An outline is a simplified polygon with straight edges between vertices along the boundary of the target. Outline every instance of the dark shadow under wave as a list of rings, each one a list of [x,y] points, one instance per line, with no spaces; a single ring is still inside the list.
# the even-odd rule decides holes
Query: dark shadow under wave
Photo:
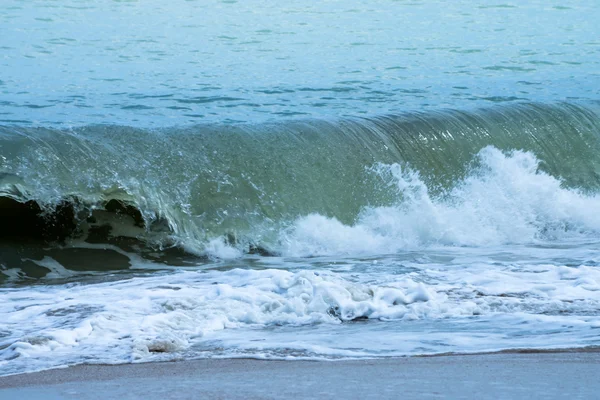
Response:
[[[75,197],[65,198],[55,203],[50,209],[33,200],[21,201],[5,196],[0,198],[0,265],[4,270],[17,269],[17,277],[26,278],[41,278],[51,273],[53,269],[44,266],[44,260],[50,259],[67,270],[77,272],[116,271],[131,268],[131,256],[135,255],[151,262],[173,266],[181,266],[190,265],[202,261],[203,257],[187,252],[174,241],[164,240],[170,233],[167,222],[159,220],[153,222],[153,226],[147,227],[140,210],[133,205],[119,200],[112,199],[100,204],[90,205]],[[148,237],[148,232],[160,230],[162,234],[160,243]],[[0,281],[8,276],[0,271]]]
[[[87,204],[81,199],[72,196],[55,202],[50,209],[33,200],[19,201],[7,196],[0,196],[0,282],[8,277],[1,270],[16,269],[16,278],[44,278],[53,270],[43,265],[45,259],[50,259],[69,271],[85,273],[126,270],[133,266],[131,257],[138,257],[151,263],[173,266],[194,266],[207,261],[207,256],[186,250],[184,245],[174,238],[168,222],[158,217],[148,224],[136,206],[121,200],[111,199],[98,204]],[[248,246],[245,252],[249,254],[274,255],[267,250],[257,246]],[[234,245],[236,240],[232,234],[224,238],[229,244]]]

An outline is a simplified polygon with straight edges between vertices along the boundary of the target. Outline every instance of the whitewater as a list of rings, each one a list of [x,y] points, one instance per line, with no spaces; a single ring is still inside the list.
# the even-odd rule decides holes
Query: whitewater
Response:
[[[362,1],[315,4],[260,2],[186,2],[177,8],[165,2],[33,1],[29,7],[12,0],[0,8],[2,23],[0,97],[0,376],[87,363],[114,364],[202,358],[236,358],[329,360],[524,350],[587,349],[600,347],[600,113],[597,27],[600,7],[593,1],[505,2],[498,4]]]

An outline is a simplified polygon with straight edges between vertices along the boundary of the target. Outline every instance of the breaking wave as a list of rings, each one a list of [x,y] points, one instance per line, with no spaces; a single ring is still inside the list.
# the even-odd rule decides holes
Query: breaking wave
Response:
[[[55,249],[72,249],[101,244],[158,260],[168,253],[184,262],[186,257],[238,257],[246,253],[300,255],[390,252],[433,244],[475,246],[503,243],[527,243],[568,237],[597,236],[600,226],[598,190],[600,186],[600,117],[597,104],[579,105],[563,103],[554,105],[522,104],[466,112],[453,110],[331,121],[314,120],[254,125],[208,125],[147,131],[124,126],[92,126],[74,129],[35,128],[0,126],[0,239],[4,243],[28,244],[18,255],[3,254],[0,263],[8,270],[34,247],[39,260]]]

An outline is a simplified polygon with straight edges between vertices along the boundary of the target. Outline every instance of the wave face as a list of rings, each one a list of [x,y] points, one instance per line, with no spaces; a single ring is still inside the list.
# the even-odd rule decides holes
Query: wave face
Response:
[[[37,243],[65,245],[111,243],[125,249],[151,253],[157,249],[172,249],[202,256],[235,257],[245,253],[304,255],[345,253],[360,251],[390,251],[431,244],[483,245],[497,243],[521,243],[567,235],[584,235],[599,232],[600,219],[591,212],[600,205],[600,199],[595,195],[600,187],[600,116],[598,104],[522,104],[471,111],[446,110],[346,120],[313,120],[253,125],[201,125],[192,127],[150,130],[121,126],[89,126],[71,130],[0,126],[0,193],[3,242]]]

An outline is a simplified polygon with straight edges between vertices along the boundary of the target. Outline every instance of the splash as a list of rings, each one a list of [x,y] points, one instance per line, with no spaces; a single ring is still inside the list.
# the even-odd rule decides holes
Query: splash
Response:
[[[561,180],[541,171],[540,162],[531,152],[517,151],[503,152],[492,146],[482,149],[476,156],[469,174],[452,189],[434,196],[417,171],[395,164],[377,164],[369,170],[378,176],[385,185],[394,189],[397,197],[397,204],[386,207],[367,207],[361,211],[355,224],[346,225],[335,219],[316,214],[301,217],[281,237],[283,253],[298,256],[317,255],[394,253],[399,251],[435,245],[464,246],[489,246],[505,244],[529,244],[560,240],[596,237],[600,231],[600,217],[596,211],[600,206],[600,197],[595,194],[589,195],[577,189],[565,188]]]

